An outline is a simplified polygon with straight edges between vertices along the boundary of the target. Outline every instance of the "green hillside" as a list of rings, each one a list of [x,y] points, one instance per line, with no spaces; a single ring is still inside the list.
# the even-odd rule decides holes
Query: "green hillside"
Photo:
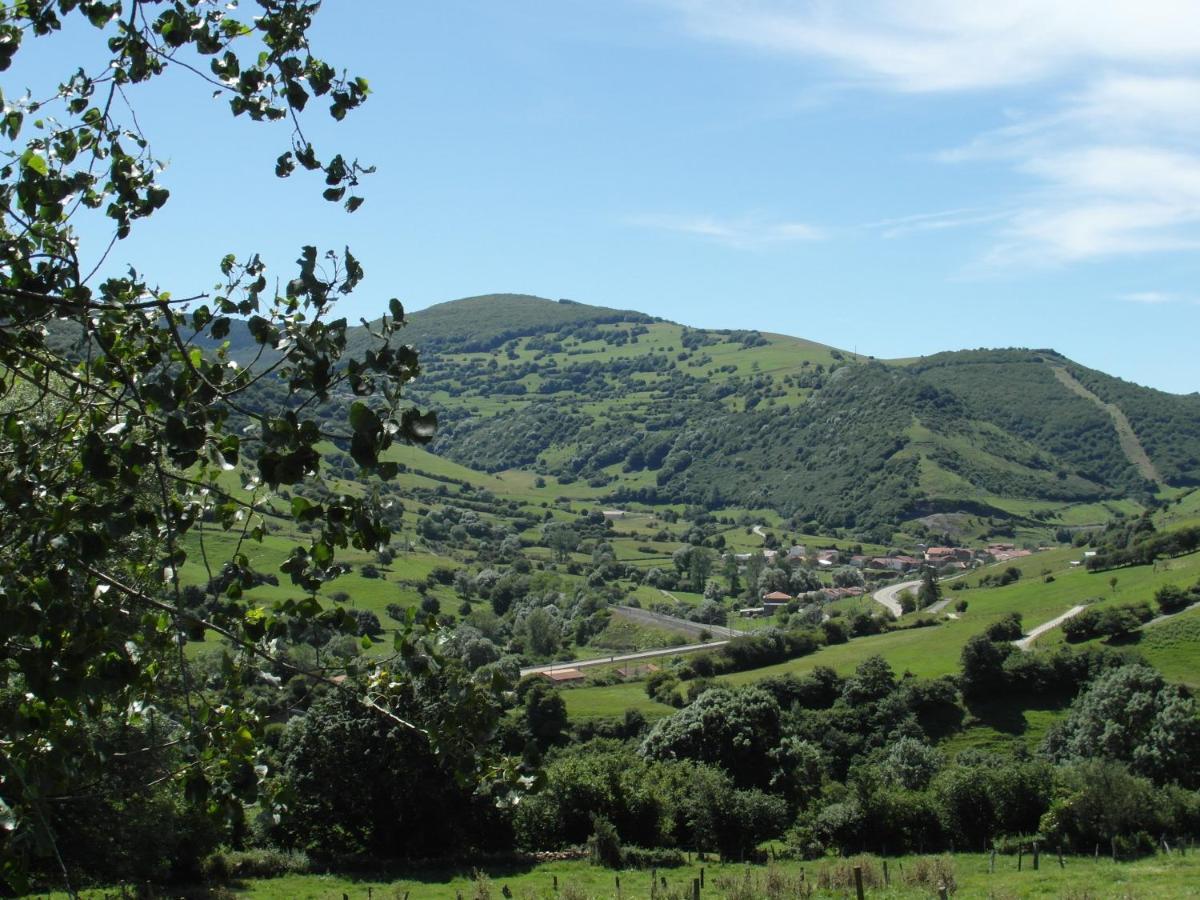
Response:
[[[551,486],[583,486],[595,500],[610,504],[770,509],[801,530],[844,533],[887,544],[897,528],[964,539],[989,537],[1036,541],[1061,530],[1100,526],[1117,514],[1135,513],[1200,479],[1200,398],[1148,390],[1079,366],[1051,350],[972,350],[886,363],[797,338],[751,331],[693,329],[636,312],[511,293],[452,300],[411,314],[402,338],[420,351],[421,374],[409,393],[440,418],[434,453],[481,473],[525,472]],[[258,352],[245,327],[230,332],[231,354],[247,365]],[[372,340],[365,328],[348,328],[346,345],[355,353],[367,352]],[[332,416],[349,398],[334,397],[325,409]],[[263,381],[262,390],[278,394],[283,386]]]

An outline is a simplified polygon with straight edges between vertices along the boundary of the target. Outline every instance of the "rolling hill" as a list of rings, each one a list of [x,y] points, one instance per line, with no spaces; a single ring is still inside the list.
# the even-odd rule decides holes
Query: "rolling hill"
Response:
[[[633,311],[503,293],[451,301],[411,314],[402,338],[421,352],[422,373],[410,394],[415,401],[437,411],[441,425],[433,452],[472,469],[490,473],[523,469],[561,484],[584,483],[608,502],[771,509],[809,531],[843,529],[886,543],[897,523],[924,524],[934,531],[1003,535],[1022,525],[1076,527],[1103,523],[1116,512],[1130,512],[1200,482],[1200,395],[1179,396],[1141,387],[1079,365],[1052,350],[1007,349],[957,351],[897,362],[879,361],[794,337],[743,330],[698,330]],[[241,327],[230,335],[232,354],[248,358],[254,347]],[[371,337],[364,328],[347,333],[351,350],[366,350]]]

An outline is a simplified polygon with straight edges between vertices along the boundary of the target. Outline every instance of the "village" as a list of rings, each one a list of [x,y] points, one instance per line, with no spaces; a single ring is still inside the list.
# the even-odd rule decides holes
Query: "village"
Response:
[[[982,549],[917,545],[920,557],[903,554],[872,556],[861,554],[846,554],[835,548],[809,550],[805,545],[793,545],[783,556],[784,563],[790,566],[807,565],[819,569],[831,570],[835,567],[848,567],[862,571],[864,584],[826,587],[804,595],[807,599],[829,602],[863,595],[871,589],[864,585],[868,579],[877,583],[890,580],[895,576],[918,572],[925,568],[931,568],[941,577],[953,576],[990,563],[1003,562],[1028,556],[1033,552],[1010,543],[993,543]],[[737,610],[742,618],[770,618],[799,598],[779,590],[763,594],[760,605]],[[758,553],[767,564],[775,564],[781,551],[766,549]],[[746,565],[755,554],[739,553],[732,556],[739,565]]]

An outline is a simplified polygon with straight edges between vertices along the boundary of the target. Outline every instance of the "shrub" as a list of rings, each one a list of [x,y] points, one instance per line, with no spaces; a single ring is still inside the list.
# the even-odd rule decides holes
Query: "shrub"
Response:
[[[205,859],[201,868],[201,874],[206,882],[220,883],[247,878],[272,878],[290,874],[301,874],[310,871],[312,865],[307,855],[300,851],[287,851],[275,848],[258,848],[238,851],[222,848]]]
[[[1157,590],[1154,596],[1155,601],[1160,611],[1164,614],[1171,614],[1180,611],[1192,603],[1193,599],[1188,592],[1178,586],[1170,585],[1164,585]]]
[[[620,868],[622,864],[622,849],[617,831],[613,823],[603,816],[593,813],[592,818],[593,832],[587,842],[589,858],[593,865],[600,865],[610,868]]]
[[[666,868],[676,868],[684,865],[686,861],[684,855],[678,849],[670,848],[646,848],[635,846],[624,846],[621,851],[623,867],[637,869]]]
[[[990,641],[1009,641],[1018,639],[1023,635],[1022,618],[1020,613],[1012,612],[988,626],[984,633]]]

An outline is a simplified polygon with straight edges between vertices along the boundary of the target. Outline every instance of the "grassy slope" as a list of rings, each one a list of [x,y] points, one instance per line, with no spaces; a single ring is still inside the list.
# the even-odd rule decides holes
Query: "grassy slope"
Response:
[[[830,666],[845,676],[870,655],[883,655],[898,674],[908,672],[921,677],[937,677],[958,672],[960,652],[968,639],[1010,612],[1021,612],[1027,630],[1062,613],[1075,604],[1092,600],[1104,604],[1150,599],[1161,584],[1192,585],[1200,576],[1200,554],[1147,566],[1119,570],[1116,590],[1109,587],[1107,574],[1092,574],[1068,564],[1082,555],[1078,549],[1060,549],[1041,553],[997,567],[1017,566],[1024,574],[1020,581],[1004,587],[978,588],[978,573],[966,579],[972,587],[960,592],[946,592],[947,596],[968,601],[968,609],[962,617],[931,628],[905,630],[855,640],[823,648],[814,654],[771,666],[724,676],[723,681],[735,685],[749,684],[768,676],[788,673],[801,675],[820,665]],[[1171,629],[1146,641],[1147,657],[1154,664],[1162,663],[1167,677],[1186,683],[1200,683],[1200,656],[1192,652],[1200,639],[1200,615],[1192,613],[1185,634],[1166,624],[1155,627]],[[647,698],[640,681],[601,688],[578,688],[565,692],[570,715],[581,718],[620,715],[626,706],[649,712],[659,707]],[[981,730],[962,739],[965,743],[1003,741],[1014,731],[1035,742],[1057,713],[1052,709],[1026,711],[1024,725],[1005,726],[1003,719],[1017,714],[1011,710],[1000,710],[992,719],[981,723]],[[1051,645],[1062,638],[1057,629],[1043,636],[1038,644]],[[1044,582],[1042,572],[1048,570],[1055,581]],[[981,571],[996,572],[996,566]]]
[[[483,865],[490,892],[479,893],[475,874],[470,867],[416,870],[393,878],[358,879],[335,876],[293,876],[248,882],[238,893],[258,900],[365,897],[369,889],[375,896],[400,898],[407,893],[422,900],[453,900],[457,897],[499,896],[505,887],[517,900],[545,900],[566,896],[582,898],[646,897],[649,893],[651,872],[630,870],[615,872],[578,860],[535,865]],[[950,864],[960,897],[1033,898],[1136,897],[1147,900],[1196,896],[1200,874],[1200,856],[1157,856],[1127,864],[1082,857],[1068,857],[1064,869],[1049,855],[1042,857],[1040,871],[1033,871],[1027,854],[1022,872],[1017,871],[1016,857],[998,856],[995,873],[989,874],[989,858],[982,854],[961,854],[942,858]],[[851,865],[861,865],[869,884],[882,880],[880,860],[869,857],[850,860],[782,863],[771,867],[706,862],[704,897],[727,897],[731,886],[743,886],[749,878],[751,895],[766,896],[765,880],[769,872],[795,880],[803,869],[806,882],[819,884],[850,875]],[[935,896],[930,886],[910,883],[921,864],[916,856],[889,860],[891,888],[871,887],[869,896],[905,900]],[[681,868],[659,870],[667,882],[667,893],[659,889],[659,896],[674,897],[690,896],[691,881],[701,875],[699,862]],[[840,898],[853,895],[852,882],[836,888],[820,890],[810,896],[818,898]],[[616,891],[616,878],[620,878],[621,892]],[[556,878],[560,891],[552,888]]]

